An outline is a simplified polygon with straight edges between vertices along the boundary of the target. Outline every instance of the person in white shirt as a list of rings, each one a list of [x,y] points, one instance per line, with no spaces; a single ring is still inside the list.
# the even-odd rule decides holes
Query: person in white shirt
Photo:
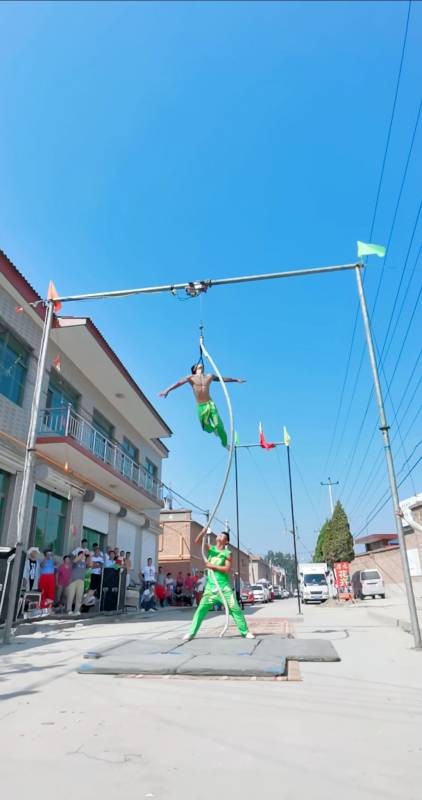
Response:
[[[155,604],[155,596],[153,586],[144,589],[144,590],[141,596],[140,606],[145,612],[150,611],[156,611]]]
[[[86,539],[82,539],[81,542],[80,546],[76,547],[72,552],[72,556],[77,556],[80,552],[81,550],[84,551],[85,556],[90,555],[90,552],[88,548],[88,540]]]
[[[148,588],[152,585],[156,583],[156,570],[151,557],[147,559],[147,565],[143,568],[144,588]]]
[[[101,580],[101,576],[102,570],[104,566],[104,558],[102,553],[98,544],[94,544],[93,551],[91,555],[92,568],[91,571],[91,581],[90,588],[95,591],[97,598],[100,596]]]

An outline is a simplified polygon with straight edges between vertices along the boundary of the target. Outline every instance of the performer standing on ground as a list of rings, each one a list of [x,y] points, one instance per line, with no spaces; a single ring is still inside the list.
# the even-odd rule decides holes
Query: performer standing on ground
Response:
[[[208,546],[208,559],[205,566],[208,571],[204,594],[193,618],[190,630],[184,637],[185,640],[192,639],[198,631],[207,613],[213,610],[216,604],[221,604],[221,595],[216,585],[215,580],[224,596],[230,613],[241,635],[246,638],[251,639],[255,638],[253,634],[249,632],[245,617],[237,602],[230,583],[231,553],[227,546],[229,542],[229,535],[226,531],[217,536],[215,545]],[[206,533],[205,528],[196,537],[197,544]]]
[[[210,433],[215,433],[220,439],[223,446],[227,448],[227,435],[221,418],[214,402],[210,396],[210,387],[212,382],[219,382],[219,378],[212,374],[204,375],[204,364],[200,361],[190,369],[192,374],[181,379],[160,393],[159,396],[166,398],[171,391],[188,383],[190,384],[194,393],[197,404],[198,417],[203,430]],[[222,378],[225,383],[245,383],[244,379],[226,377]]]

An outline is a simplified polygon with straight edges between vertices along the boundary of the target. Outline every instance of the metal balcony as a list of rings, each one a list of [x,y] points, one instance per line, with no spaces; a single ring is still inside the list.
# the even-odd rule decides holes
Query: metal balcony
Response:
[[[73,439],[81,446],[97,459],[110,467],[114,472],[155,497],[162,501],[162,484],[148,472],[146,468],[127,455],[119,444],[111,440],[101,433],[87,420],[80,415],[69,405],[68,407],[44,409],[41,413],[38,435],[42,437],[48,436]]]

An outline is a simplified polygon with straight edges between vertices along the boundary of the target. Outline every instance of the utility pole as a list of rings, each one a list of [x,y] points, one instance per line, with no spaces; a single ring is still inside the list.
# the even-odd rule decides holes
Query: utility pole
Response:
[[[322,482],[320,482],[321,487],[322,486],[327,486],[328,488],[330,505],[331,513],[331,517],[333,514],[334,508],[332,490],[332,486],[338,485],[340,483],[337,481],[333,482],[329,476],[326,483]]]
[[[422,649],[422,642],[418,616],[409,565],[402,520],[398,513],[400,509],[397,482],[391,448],[389,429],[387,421],[374,346],[361,273],[363,265],[359,263],[355,269],[359,297],[374,385],[380,423],[379,427],[382,435],[388,475],[401,557],[403,573],[410,616],[415,649]]]
[[[33,473],[36,457],[35,450],[42,386],[45,370],[48,346],[48,340],[53,318],[54,301],[45,301],[45,313],[36,378],[32,403],[22,480],[17,516],[16,548],[8,599],[7,613],[3,635],[3,644],[9,644],[12,639],[12,629],[15,616],[16,603],[20,590],[21,567],[23,554],[23,547],[27,545],[28,538],[24,529],[33,500]]]
[[[240,593],[241,589],[240,576],[240,532],[239,509],[238,473],[237,446],[235,443],[234,448],[234,454],[235,476],[235,490],[236,512],[237,545],[237,569],[236,590],[236,594],[238,602],[240,601]]]
[[[302,614],[301,609],[299,586],[298,573],[297,545],[296,542],[296,532],[294,510],[293,496],[292,485],[291,468],[290,451],[290,444],[286,445],[287,454],[290,497],[291,511],[292,529],[294,548],[295,570],[295,578],[297,594],[298,606],[298,614]]]

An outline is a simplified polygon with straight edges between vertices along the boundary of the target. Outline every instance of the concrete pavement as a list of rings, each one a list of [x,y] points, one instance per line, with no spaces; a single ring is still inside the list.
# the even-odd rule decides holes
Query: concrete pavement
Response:
[[[78,675],[76,670],[86,649],[113,648],[135,637],[175,639],[187,630],[190,616],[175,620],[159,614],[139,620],[34,635],[0,651],[0,690],[4,696],[0,711],[0,734],[2,742],[2,789],[5,797],[29,796],[35,800],[86,800],[96,796],[106,800],[120,796],[153,797],[168,800],[213,800],[224,793],[247,800],[270,794],[287,800],[320,799],[339,794],[344,800],[404,797],[408,800],[419,798],[422,775],[422,653],[411,651],[411,637],[399,629],[379,623],[364,606],[327,607],[306,606],[303,623],[295,628],[297,637],[329,638],[340,654],[342,663],[300,665],[303,682],[215,681],[204,679],[123,678]],[[284,615],[295,617],[296,607],[292,599],[254,610],[257,617]],[[220,631],[221,619],[208,620],[205,632]]]

